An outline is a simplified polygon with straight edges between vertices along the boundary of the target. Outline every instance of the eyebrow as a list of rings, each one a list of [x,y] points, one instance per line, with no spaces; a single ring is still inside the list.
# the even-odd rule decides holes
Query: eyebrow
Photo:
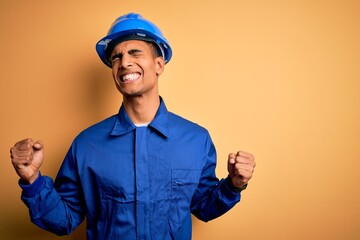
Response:
[[[130,49],[128,52],[128,54],[132,55],[137,53],[141,53],[143,51],[139,49]]]

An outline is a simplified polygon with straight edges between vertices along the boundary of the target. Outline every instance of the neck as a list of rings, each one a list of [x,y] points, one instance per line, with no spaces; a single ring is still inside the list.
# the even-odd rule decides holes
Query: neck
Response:
[[[160,104],[160,99],[158,95],[150,98],[148,98],[144,96],[139,96],[123,97],[123,104],[126,111],[131,120],[134,124],[138,124],[151,122],[155,117],[155,116]]]

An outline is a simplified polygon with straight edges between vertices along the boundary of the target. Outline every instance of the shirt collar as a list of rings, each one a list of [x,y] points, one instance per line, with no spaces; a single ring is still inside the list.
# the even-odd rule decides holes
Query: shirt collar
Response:
[[[160,105],[158,109],[154,119],[153,120],[149,125],[149,127],[155,130],[166,138],[169,137],[170,130],[169,125],[169,113],[164,102],[162,98],[160,96]],[[114,126],[110,134],[112,136],[118,136],[126,134],[134,130],[136,127],[132,122],[129,117],[123,105],[122,105],[116,118]]]

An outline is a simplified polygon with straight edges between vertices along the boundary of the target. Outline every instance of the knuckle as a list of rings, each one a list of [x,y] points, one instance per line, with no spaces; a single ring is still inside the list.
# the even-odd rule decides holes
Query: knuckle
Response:
[[[15,143],[14,147],[18,148],[21,147],[27,147],[32,146],[33,140],[31,138],[27,138],[25,139],[24,139],[16,143]]]
[[[27,138],[23,140],[25,141],[23,142],[31,143],[32,141],[32,139],[31,138]]]

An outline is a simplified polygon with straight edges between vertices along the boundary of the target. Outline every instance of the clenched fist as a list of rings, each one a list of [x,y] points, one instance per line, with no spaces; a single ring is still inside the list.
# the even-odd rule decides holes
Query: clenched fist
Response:
[[[39,174],[39,169],[42,164],[44,156],[44,147],[42,141],[36,141],[36,142],[32,139],[28,138],[18,142],[10,149],[11,159],[12,159],[12,163],[17,173],[23,182],[30,184],[35,181]]]
[[[239,150],[236,154],[232,153],[229,154],[228,159],[228,170],[229,176],[231,179],[233,186],[238,187],[236,188],[241,188],[246,185],[251,178],[252,178],[255,166],[254,156],[251,154],[246,152],[240,151]]]

